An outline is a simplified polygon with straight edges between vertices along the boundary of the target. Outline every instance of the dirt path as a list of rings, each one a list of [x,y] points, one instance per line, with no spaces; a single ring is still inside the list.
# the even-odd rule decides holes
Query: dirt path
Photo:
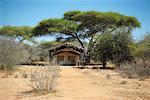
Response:
[[[41,96],[35,96],[28,94],[19,94],[27,91],[27,86],[24,82],[28,79],[20,78],[0,78],[0,100],[150,100],[150,79],[142,81],[137,80],[133,79],[123,78],[119,76],[119,74],[111,70],[103,70],[95,71],[87,69],[64,68],[63,68],[62,69],[58,83],[57,92],[55,93],[45,95]]]
[[[84,69],[78,69],[68,68],[64,68],[61,73],[60,82],[59,88],[61,92],[60,94],[61,94],[59,99],[62,100],[128,100],[150,100],[150,83],[149,85],[150,80],[145,81],[141,81],[133,79],[129,79],[120,77],[119,74],[111,70],[104,70],[96,71]]]
[[[25,84],[25,79],[19,79],[9,78],[5,78],[1,79],[0,77],[0,100],[16,100],[20,99],[21,96],[21,92],[27,89],[26,87],[28,86]]]
[[[67,69],[63,69],[61,73],[60,82],[61,84],[59,86],[60,88],[58,89],[63,90],[62,93],[62,98],[60,99],[65,100],[90,100],[94,99],[92,100],[108,99],[107,95],[109,95],[111,98],[111,93],[107,90],[106,90],[101,87],[99,87],[93,84],[89,77],[85,74],[83,74],[80,70],[71,68],[65,68]]]

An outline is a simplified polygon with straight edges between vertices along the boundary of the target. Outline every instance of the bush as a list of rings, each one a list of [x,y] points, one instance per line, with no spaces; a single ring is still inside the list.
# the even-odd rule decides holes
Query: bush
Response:
[[[133,56],[130,48],[129,45],[133,44],[131,34],[126,32],[127,31],[121,30],[123,31],[122,33],[118,32],[114,34],[108,33],[102,34],[97,36],[97,37],[95,41],[96,42],[94,47],[92,51],[91,49],[91,53],[93,56],[92,55],[93,59],[93,60],[97,61],[101,61],[103,64],[103,68],[105,68],[108,61],[112,61],[114,63],[119,66],[120,64],[128,61],[128,62],[133,60],[134,58]]]
[[[120,67],[118,67],[118,71],[119,69],[121,73],[122,74],[128,77],[133,78],[146,78],[150,77],[150,62],[148,61],[143,61],[142,59],[138,59],[138,61],[130,63],[128,63],[120,65]]]
[[[26,64],[30,64],[34,62],[35,61],[47,61],[48,59],[48,50],[38,47],[33,45],[33,46],[28,47],[29,54],[30,54],[29,58],[26,63]]]
[[[23,45],[24,44],[20,44],[13,39],[5,37],[2,37],[1,35],[0,40],[0,67],[3,69],[7,70],[11,70],[13,69],[15,65],[20,64],[26,61],[28,58],[29,57],[28,52]]]
[[[31,76],[30,83],[28,84],[33,90],[33,92],[40,94],[38,95],[46,94],[50,92],[51,92],[55,91],[57,84],[57,80],[59,75],[59,71],[60,71],[59,67],[54,66],[52,67],[48,66],[46,67],[42,67],[36,70],[36,72],[32,73]]]
[[[142,78],[149,77],[150,75],[150,34],[148,34],[144,37],[145,38],[137,43],[133,43],[135,44],[133,45],[130,44],[129,46],[131,50],[132,54],[134,58],[134,62],[132,61],[131,63],[121,64],[118,69],[122,71],[120,72],[122,72],[129,77],[138,78]],[[125,52],[124,54],[126,54]]]

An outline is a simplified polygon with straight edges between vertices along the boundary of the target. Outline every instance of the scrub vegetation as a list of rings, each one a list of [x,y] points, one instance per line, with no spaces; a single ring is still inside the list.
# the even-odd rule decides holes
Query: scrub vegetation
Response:
[[[123,15],[119,13],[113,12],[108,12],[86,11],[85,12],[79,11],[69,11],[63,14],[65,15],[61,18],[52,18],[41,20],[37,25],[33,27],[25,26],[6,26],[0,27],[0,66],[1,72],[10,71],[8,72],[13,72],[14,68],[17,72],[16,66],[29,65],[38,65],[36,64],[42,65],[41,69],[37,70],[29,75],[24,72],[23,77],[29,81],[28,86],[36,93],[40,95],[46,94],[56,90],[58,76],[59,76],[60,68],[55,66],[51,67],[46,66],[52,66],[47,63],[49,59],[48,57],[49,53],[48,54],[48,49],[57,45],[68,42],[82,48],[84,51],[83,56],[84,58],[82,62],[82,68],[86,68],[85,65],[93,65],[100,64],[101,69],[107,69],[109,63],[114,65],[118,72],[122,75],[126,77],[132,78],[149,79],[150,75],[150,35],[149,31],[144,38],[139,41],[135,41],[132,36],[133,29],[142,27],[140,23],[135,17]],[[53,41],[43,41],[39,44],[35,39],[36,37],[40,37],[43,36],[51,36],[56,39]],[[110,80],[112,76],[107,75],[108,80]],[[15,75],[16,80],[20,76]],[[121,83],[126,84],[126,81]]]

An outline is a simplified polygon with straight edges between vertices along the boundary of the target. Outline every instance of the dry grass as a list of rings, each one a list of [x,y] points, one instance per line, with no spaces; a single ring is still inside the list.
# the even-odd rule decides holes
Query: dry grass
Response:
[[[27,84],[33,89],[32,91],[40,95],[42,94],[46,94],[52,92],[54,92],[56,88],[57,84],[57,80],[59,75],[60,69],[58,66],[50,66],[52,67],[48,66],[44,66],[43,68],[38,69],[33,72],[32,72],[30,80],[31,81]]]
[[[121,71],[121,75],[125,77],[133,78],[137,78],[141,79],[148,78],[150,77],[150,62],[148,61],[144,62],[140,60],[139,59],[136,63],[122,64],[118,69],[120,73]]]
[[[31,66],[23,66],[25,67],[20,67],[14,74],[10,75],[6,78],[1,78],[2,75],[3,77],[3,73],[0,73],[0,100],[93,100],[144,100],[150,100],[150,83],[149,85],[150,79],[146,79],[142,81],[140,81],[137,79],[133,79],[125,78],[121,77],[119,73],[113,70],[109,70],[109,69],[106,70],[100,69],[97,71],[89,69],[83,69],[65,68],[61,68],[60,77],[58,78],[58,82],[57,91],[55,92],[44,95],[36,95],[32,92],[33,88],[32,88],[26,84],[26,82],[30,82],[31,76],[33,72],[36,73],[40,70],[43,71],[48,70],[43,67]],[[24,72],[27,76],[27,78],[22,77]],[[15,75],[17,75],[17,78],[15,78]]]

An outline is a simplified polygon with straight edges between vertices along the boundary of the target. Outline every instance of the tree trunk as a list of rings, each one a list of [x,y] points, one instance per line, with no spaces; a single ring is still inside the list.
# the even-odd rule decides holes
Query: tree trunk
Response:
[[[106,62],[104,60],[103,65],[103,69],[107,68],[106,67]]]
[[[87,53],[85,60],[86,64],[90,64],[91,60],[90,62],[91,56],[88,54]]]

